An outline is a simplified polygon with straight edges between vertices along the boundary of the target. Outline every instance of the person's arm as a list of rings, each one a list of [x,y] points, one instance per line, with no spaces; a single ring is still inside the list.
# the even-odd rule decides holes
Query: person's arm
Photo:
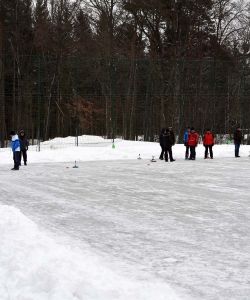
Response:
[[[184,145],[187,144],[187,138],[188,136],[186,131],[184,134],[183,141],[184,141]]]
[[[234,132],[234,137],[233,135],[234,143],[237,143],[237,134],[238,133]]]
[[[196,147],[198,145],[199,141],[199,136],[197,132],[196,141]]]

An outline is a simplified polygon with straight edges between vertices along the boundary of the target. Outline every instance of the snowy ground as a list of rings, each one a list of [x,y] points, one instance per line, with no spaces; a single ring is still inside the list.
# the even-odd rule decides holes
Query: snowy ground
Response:
[[[18,172],[8,171],[11,167],[11,154],[9,149],[1,149],[0,154],[0,216],[0,300],[8,300],[87,300],[142,300],[250,300],[250,264],[249,260],[250,246],[250,215],[249,192],[250,168],[249,147],[245,146],[240,149],[241,158],[237,159],[233,158],[233,145],[215,146],[215,160],[202,160],[204,148],[199,146],[197,161],[183,161],[184,146],[179,144],[174,147],[176,162],[168,163],[161,161],[150,163],[149,159],[152,155],[159,156],[159,145],[152,143],[118,141],[114,150],[108,142],[86,147],[57,147],[53,143],[41,152],[29,151],[29,164]],[[74,160],[78,161],[79,169],[72,169]],[[143,160],[136,160],[140,152]]]

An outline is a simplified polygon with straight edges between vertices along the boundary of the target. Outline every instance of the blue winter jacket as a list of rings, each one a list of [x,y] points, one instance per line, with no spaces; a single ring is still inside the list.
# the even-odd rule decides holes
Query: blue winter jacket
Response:
[[[189,132],[186,130],[184,134],[184,143],[185,145],[188,141]]]
[[[12,151],[15,152],[20,151],[20,142],[18,136],[19,135],[14,135],[16,136],[12,136],[11,145]]]

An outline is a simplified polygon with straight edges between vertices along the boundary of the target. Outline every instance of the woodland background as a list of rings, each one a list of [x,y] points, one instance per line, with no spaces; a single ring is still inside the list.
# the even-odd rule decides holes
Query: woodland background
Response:
[[[44,140],[58,136],[81,134],[101,135],[111,138],[118,136],[128,139],[136,139],[140,136],[152,141],[162,126],[172,126],[177,134],[181,134],[186,126],[193,126],[201,133],[208,127],[220,134],[232,132],[237,124],[246,129],[250,129],[250,8],[249,1],[237,0],[88,0],[0,0],[0,137],[2,147],[10,130],[24,129],[31,138]]]

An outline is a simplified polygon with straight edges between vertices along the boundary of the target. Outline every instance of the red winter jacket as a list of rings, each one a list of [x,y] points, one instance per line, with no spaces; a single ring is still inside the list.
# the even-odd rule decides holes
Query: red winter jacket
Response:
[[[199,137],[198,133],[196,132],[192,132],[194,133],[190,133],[188,137],[188,146],[192,146],[190,147],[194,146],[196,147],[198,143]]]
[[[209,146],[214,145],[214,135],[209,131],[207,131],[204,136],[203,139],[203,143],[205,146]]]

